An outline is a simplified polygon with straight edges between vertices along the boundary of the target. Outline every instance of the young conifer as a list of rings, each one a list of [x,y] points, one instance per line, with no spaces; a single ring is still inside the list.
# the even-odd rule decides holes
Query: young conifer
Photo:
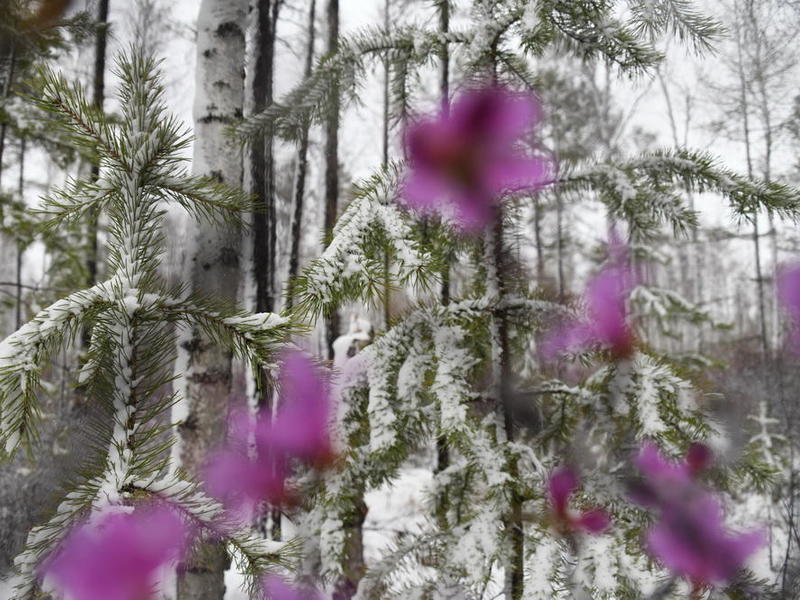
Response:
[[[240,211],[248,208],[248,198],[234,188],[188,174],[181,153],[191,141],[185,129],[167,111],[156,60],[131,49],[117,61],[121,119],[114,123],[87,101],[83,89],[55,72],[43,71],[44,91],[38,105],[58,116],[74,144],[98,153],[101,173],[96,181],[73,180],[43,200],[42,227],[51,230],[80,220],[92,211],[104,211],[108,220],[108,279],[61,299],[39,313],[0,345],[0,439],[5,454],[14,453],[20,446],[35,447],[38,422],[42,416],[37,398],[40,376],[59,347],[88,324],[92,332],[87,361],[78,376],[93,410],[92,448],[87,451],[85,470],[48,522],[31,530],[26,548],[16,559],[16,600],[36,597],[42,566],[73,527],[86,518],[153,499],[174,503],[201,541],[206,537],[223,540],[254,586],[267,567],[287,559],[282,547],[269,547],[226,516],[221,505],[205,495],[198,485],[170,466],[170,446],[173,439],[170,409],[177,399],[170,386],[175,332],[179,327],[200,327],[218,344],[225,345],[250,364],[256,376],[272,363],[275,352],[292,329],[290,321],[273,314],[250,314],[209,297],[187,293],[184,288],[167,286],[157,272],[163,251],[163,224],[167,203],[178,203],[194,217],[218,222],[238,220]]]
[[[436,474],[433,493],[448,490],[447,511],[404,539],[368,571],[358,588],[358,597],[495,597],[504,593],[506,598],[640,597],[662,574],[639,543],[648,525],[648,514],[628,501],[624,483],[636,446],[649,439],[672,457],[682,456],[694,441],[713,440],[724,433],[704,407],[703,394],[691,384],[695,372],[648,346],[627,308],[631,303],[698,316],[700,310],[678,295],[633,280],[613,294],[623,309],[614,317],[626,331],[624,344],[605,344],[597,323],[587,330],[597,334],[572,357],[595,368],[577,384],[540,356],[537,346],[555,319],[606,319],[591,312],[592,288],[588,290],[589,315],[575,306],[559,306],[522,276],[510,258],[515,236],[523,234],[524,196],[502,198],[499,219],[481,236],[462,236],[447,218],[438,224],[404,209],[407,164],[392,164],[356,187],[354,197],[337,224],[331,245],[294,283],[295,311],[310,319],[354,299],[379,305],[386,287],[383,257],[391,256],[391,284],[399,287],[417,283],[418,305],[403,313],[354,361],[339,390],[339,437],[346,442],[345,469],[327,475],[304,522],[309,555],[318,557],[323,578],[351,577],[349,552],[358,547],[342,533],[364,493],[396,478],[403,461],[444,435],[450,448],[450,467]],[[268,124],[287,140],[299,139],[304,123],[321,123],[331,108],[355,98],[359,82],[370,64],[386,59],[394,75],[392,106],[413,115],[413,77],[445,48],[462,67],[462,87],[502,86],[527,93],[536,88],[536,62],[556,50],[630,77],[648,74],[663,58],[654,40],[673,34],[695,52],[707,52],[722,31],[716,23],[682,0],[599,2],[476,0],[470,6],[471,23],[443,34],[432,27],[367,29],[341,40],[337,51],[322,57],[312,75],[261,114],[246,120],[237,130],[247,140]],[[559,162],[558,176],[542,183],[542,195],[557,187],[561,195],[599,200],[611,220],[621,224],[635,255],[624,259],[633,265],[652,239],[666,230],[685,236],[698,217],[685,201],[687,192],[715,192],[739,218],[762,208],[793,220],[800,209],[796,190],[772,181],[751,180],[725,168],[710,154],[673,148],[642,155]],[[580,458],[583,474],[576,507],[602,507],[610,512],[613,526],[602,535],[584,537],[552,525],[548,481],[554,469]],[[762,490],[770,469],[749,450],[718,479]],[[442,271],[442,257],[454,257],[460,268],[451,302],[441,304],[428,293]],[[605,272],[620,259],[610,252]]]

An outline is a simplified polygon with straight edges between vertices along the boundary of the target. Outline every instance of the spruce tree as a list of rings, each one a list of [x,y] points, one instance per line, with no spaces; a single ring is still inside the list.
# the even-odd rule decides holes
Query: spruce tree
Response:
[[[156,60],[133,50],[119,58],[115,72],[122,82],[118,93],[123,117],[113,124],[87,100],[83,88],[48,70],[41,74],[46,84],[38,105],[57,116],[74,144],[94,151],[100,158],[99,180],[71,180],[65,187],[44,199],[41,211],[43,228],[52,230],[83,219],[92,211],[104,211],[109,221],[108,279],[56,301],[11,335],[0,345],[0,436],[5,454],[12,454],[21,446],[34,447],[41,414],[38,398],[40,377],[54,353],[89,323],[93,330],[87,360],[79,376],[94,411],[93,442],[85,467],[48,522],[31,530],[26,548],[16,560],[16,600],[36,597],[40,568],[73,526],[89,516],[156,498],[174,503],[200,533],[198,544],[223,537],[229,550],[255,587],[265,569],[286,559],[284,551],[253,537],[247,527],[230,521],[220,504],[210,499],[182,470],[171,468],[169,449],[174,437],[170,411],[178,396],[170,390],[175,331],[188,327],[201,329],[215,343],[234,352],[251,366],[256,377],[272,363],[274,353],[293,328],[289,321],[272,314],[249,314],[224,301],[166,285],[157,274],[164,234],[162,229],[166,202],[176,203],[196,218],[217,223],[238,221],[239,211],[249,209],[249,201],[240,191],[205,177],[189,175],[179,154],[191,141],[185,130],[166,110]]]
[[[379,305],[385,292],[385,255],[390,257],[391,284],[417,287],[420,304],[403,314],[360,355],[340,388],[340,435],[345,443],[345,468],[325,478],[304,521],[309,554],[319,556],[320,576],[334,580],[348,575],[352,545],[342,527],[356,516],[363,493],[395,479],[402,462],[437,438],[446,438],[451,464],[436,474],[434,490],[448,489],[448,513],[404,540],[368,572],[359,586],[358,597],[493,597],[502,592],[507,598],[640,597],[662,574],[638,542],[648,524],[648,514],[628,502],[623,481],[633,472],[625,467],[638,443],[653,439],[669,456],[683,456],[692,443],[723,436],[694,382],[700,373],[640,340],[631,354],[622,358],[593,348],[574,357],[595,369],[578,383],[560,378],[560,372],[530,353],[553,319],[574,313],[578,307],[554,303],[522,275],[508,252],[521,229],[524,200],[510,197],[503,205],[504,216],[481,238],[458,236],[448,223],[431,224],[401,206],[405,164],[384,167],[354,189],[354,197],[338,221],[331,244],[294,283],[295,313],[311,320],[352,300]],[[591,2],[477,0],[470,6],[471,25],[444,33],[428,27],[369,28],[340,40],[338,48],[322,57],[312,75],[261,114],[246,120],[236,131],[247,140],[267,125],[287,139],[299,140],[306,123],[323,123],[340,102],[356,101],[359,82],[372,65],[387,60],[394,75],[392,107],[412,116],[416,112],[413,79],[433,58],[447,55],[461,66],[460,85],[486,85],[493,80],[513,90],[535,90],[540,80],[534,65],[556,51],[627,77],[647,76],[664,60],[655,40],[674,35],[694,52],[707,52],[723,32],[720,26],[683,0]],[[558,158],[558,175],[544,186],[568,198],[599,199],[610,221],[620,223],[627,235],[634,267],[663,232],[686,237],[698,217],[687,201],[687,193],[714,192],[739,220],[761,209],[791,220],[798,216],[797,191],[781,184],[738,175],[707,153],[678,148],[631,156]],[[558,466],[579,458],[584,474],[578,504],[608,508],[615,522],[609,534],[577,541],[554,532],[546,523],[548,475]],[[749,446],[736,462],[715,472],[715,481],[732,494],[742,486],[764,491],[771,471]],[[654,312],[700,318],[703,313],[673,291],[655,289],[642,280],[629,300]],[[444,257],[453,257],[465,267],[448,303],[433,302],[427,291],[439,280]],[[664,593],[687,593],[672,580]],[[730,592],[750,585],[741,579]],[[539,149],[550,140],[535,140]]]

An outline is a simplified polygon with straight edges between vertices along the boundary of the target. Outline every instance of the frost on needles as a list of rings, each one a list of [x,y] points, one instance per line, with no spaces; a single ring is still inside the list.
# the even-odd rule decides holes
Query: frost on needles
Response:
[[[187,294],[181,287],[167,287],[157,271],[163,251],[163,229],[166,203],[177,203],[195,217],[222,223],[236,222],[249,200],[239,191],[204,178],[190,176],[179,153],[191,142],[186,130],[167,111],[156,60],[131,49],[117,61],[121,118],[114,123],[88,103],[80,86],[70,84],[62,75],[44,70],[44,92],[38,104],[58,118],[74,143],[100,155],[100,178],[96,181],[75,180],[43,200],[42,227],[53,229],[93,211],[103,211],[108,223],[108,279],[88,289],[75,292],[43,310],[0,344],[0,440],[7,455],[35,441],[41,412],[36,398],[41,375],[53,353],[85,325],[91,326],[91,341],[80,381],[99,423],[91,434],[100,451],[84,469],[89,474],[68,493],[48,522],[31,530],[24,551],[16,559],[15,600],[36,598],[40,568],[75,525],[88,517],[96,519],[108,512],[154,500],[172,503],[193,529],[204,535],[222,536],[245,573],[255,582],[267,567],[285,559],[281,546],[270,546],[250,533],[249,528],[230,521],[220,506],[169,464],[173,426],[169,410],[178,397],[169,391],[176,327],[197,327],[248,362],[256,374],[270,364],[292,328],[290,322],[276,315],[253,315],[210,298]]]

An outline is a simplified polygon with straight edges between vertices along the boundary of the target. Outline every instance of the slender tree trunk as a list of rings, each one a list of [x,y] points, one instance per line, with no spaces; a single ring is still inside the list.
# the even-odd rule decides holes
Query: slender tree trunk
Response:
[[[100,111],[104,110],[105,87],[105,77],[107,46],[109,0],[99,0],[96,25],[92,101],[93,105]],[[99,212],[96,208],[88,213],[86,226],[87,252],[86,259],[87,287],[91,287],[97,283],[98,273],[99,248],[98,243],[98,228]],[[83,349],[88,349],[90,338],[90,327],[86,326],[82,332],[81,344]],[[91,166],[91,181],[97,181],[99,177],[99,164],[98,160],[93,160]]]
[[[22,275],[23,255],[25,248],[25,242],[18,236],[16,243],[16,270],[15,277],[16,281],[15,314],[15,321],[17,330],[22,326]],[[25,137],[21,137],[20,142],[19,170],[18,189],[19,202],[24,203],[24,188],[26,141]]]
[[[298,274],[300,258],[300,246],[302,235],[302,227],[305,187],[308,162],[309,126],[307,122],[303,127],[298,147],[294,188],[293,192],[294,206],[292,224],[288,279],[290,283],[289,293],[287,297],[287,307],[291,308],[293,304],[293,294],[291,288],[291,283]],[[304,69],[304,79],[310,77],[312,70],[316,32],[315,30],[316,0],[311,0],[309,11],[307,46]]]
[[[13,83],[15,72],[17,56],[16,46],[15,43],[12,47],[7,59],[7,64],[5,78],[3,85],[2,95],[3,101],[9,97]],[[0,183],[2,183],[3,161],[8,124],[4,119],[0,125]]]
[[[389,132],[390,126],[389,122],[390,104],[390,77],[391,73],[388,57],[384,55],[383,64],[384,70],[383,93],[383,120],[382,143],[382,167],[387,167],[389,160]],[[388,330],[390,326],[391,312],[390,256],[388,248],[384,251],[383,278],[384,276],[383,306],[384,329]],[[390,0],[384,0],[384,32],[388,34],[390,26]],[[427,223],[422,226],[427,228]]]
[[[749,101],[747,95],[748,84],[744,69],[742,47],[744,41],[742,37],[742,23],[737,23],[736,39],[737,49],[737,67],[739,82],[739,91],[742,110],[742,119],[748,178],[752,180],[754,172],[751,145],[751,131],[749,119]],[[755,263],[756,287],[759,310],[760,338],[763,361],[766,361],[768,354],[768,340],[766,320],[764,291],[761,261],[760,240],[758,222],[758,212],[756,208],[752,214],[753,232],[752,236],[754,247]]]
[[[390,101],[390,66],[388,57],[384,56],[383,63],[384,72],[383,89],[383,119],[382,142],[382,165],[387,166],[389,159],[389,123]],[[390,0],[384,0],[384,32],[388,34],[390,27]]]
[[[325,165],[325,200],[324,233],[326,244],[330,243],[335,222],[337,217],[339,185],[338,140],[340,112],[339,89],[338,82],[334,82],[332,89],[332,105],[326,120]],[[328,0],[327,11],[327,54],[332,54],[338,51],[339,23],[339,0]],[[328,318],[326,337],[329,359],[333,359],[333,343],[339,335],[340,329],[340,323],[338,311],[334,308]]]
[[[108,25],[109,0],[99,0],[96,29],[92,104],[101,112],[104,108],[105,90],[105,79]],[[88,229],[87,233],[89,250],[87,258],[87,287],[93,286],[97,281],[98,245],[97,226],[98,214],[94,211],[89,218]],[[99,176],[99,163],[95,160],[91,166],[92,181],[96,181]]]
[[[256,210],[253,214],[253,265],[256,294],[256,312],[273,312],[275,308],[276,238],[276,218],[274,168],[274,138],[271,127],[252,144],[249,160],[251,192],[256,201]],[[253,99],[253,112],[260,113],[273,103],[275,41],[277,22],[282,0],[255,0],[251,10],[253,36],[249,62],[254,66],[250,92]],[[258,410],[271,411],[271,392],[265,386],[258,398]],[[281,512],[275,509],[272,513],[272,539],[279,540],[281,536]]]
[[[349,600],[355,596],[359,583],[366,571],[364,556],[363,527],[368,512],[368,508],[363,498],[365,489],[360,489],[352,510],[343,515],[344,549],[343,572],[334,585],[333,600]],[[338,138],[339,116],[338,85],[333,96],[337,99],[327,124],[325,189],[326,195],[325,227],[326,237],[330,236],[336,217],[338,198]],[[338,47],[339,13],[338,0],[328,0],[328,53],[335,52]],[[384,167],[388,162],[388,88],[389,66],[385,61],[383,144],[383,161]],[[331,359],[333,357],[332,344],[339,334],[339,318],[335,308],[328,324],[328,345]],[[389,317],[388,253],[384,253],[384,318],[387,329]],[[384,26],[388,28],[388,16],[389,0],[385,0]]]
[[[274,308],[274,276],[275,266],[274,243],[275,191],[274,176],[274,147],[272,130],[268,130],[254,141],[249,157],[251,193],[255,199],[257,208],[253,215],[253,264],[256,292],[256,312],[272,312]],[[276,17],[280,3],[276,0],[255,0],[251,12],[253,36],[249,62],[254,66],[250,92],[253,99],[253,113],[260,113],[273,102],[274,47],[275,49],[273,11]]]
[[[231,185],[242,185],[242,159],[236,145],[225,134],[225,127],[242,116],[244,92],[245,29],[247,6],[246,0],[202,0],[198,21],[196,91],[194,110],[196,140],[194,148],[193,170],[195,174],[211,176]],[[225,433],[226,410],[232,383],[231,370],[232,352],[216,347],[198,328],[181,335],[179,363],[187,366],[183,379],[183,421],[179,427],[180,443],[178,450],[182,466],[195,475],[211,448],[222,442]],[[218,227],[205,223],[192,223],[189,228],[185,269],[193,291],[235,302],[240,276],[241,231],[234,227]],[[206,552],[196,552],[178,580],[178,600],[222,600],[224,593],[224,572],[229,562],[224,546],[211,542]]]
[[[556,235],[557,249],[557,256],[558,290],[559,302],[563,303],[565,300],[565,282],[564,259],[564,248],[563,203],[561,193],[558,185],[555,185],[554,192],[556,205],[557,227]],[[556,180],[559,174],[556,171]]]
[[[543,286],[545,274],[542,233],[542,209],[540,201],[537,197],[534,201],[534,213],[533,217],[535,246],[536,252],[536,265],[537,281],[540,287]]]
[[[495,393],[502,424],[502,430],[506,442],[511,443],[515,438],[515,429],[509,404],[510,392],[510,382],[513,376],[511,370],[510,355],[509,324],[502,304],[507,292],[506,271],[506,250],[504,244],[504,234],[502,208],[498,207],[494,227],[488,239],[491,243],[490,254],[493,272],[489,278],[495,281],[498,308],[494,316],[493,373]],[[508,455],[506,466],[510,479],[510,498],[508,512],[504,518],[509,544],[505,576],[505,587],[506,597],[510,600],[521,600],[524,587],[524,534],[522,516],[522,501],[517,488],[519,476],[519,470],[516,458]]]
[[[449,47],[444,43],[440,57],[439,90],[441,109],[445,115],[449,113]],[[436,441],[436,474],[440,473],[450,466],[450,454],[446,437],[440,431]],[[447,515],[449,506],[449,491],[445,488],[440,490],[436,500],[435,512],[438,525],[442,529],[446,529],[448,525]],[[450,303],[450,257],[447,257],[443,266],[441,296],[441,302],[445,307]],[[450,0],[439,0],[438,6],[439,14],[439,32],[446,35],[449,31]]]

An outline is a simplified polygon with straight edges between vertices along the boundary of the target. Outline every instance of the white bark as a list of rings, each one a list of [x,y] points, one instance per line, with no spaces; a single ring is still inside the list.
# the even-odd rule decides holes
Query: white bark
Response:
[[[196,142],[194,146],[193,169],[194,174],[211,176],[228,184],[240,186],[242,178],[242,158],[237,146],[225,136],[225,128],[242,115],[244,91],[244,75],[246,0],[202,0],[198,21],[196,88],[194,112]],[[182,387],[183,405],[176,407],[176,415],[184,418],[180,428],[180,446],[176,453],[183,467],[196,474],[209,450],[222,442],[229,398],[233,383],[230,350],[215,347],[199,330],[183,332],[179,340],[179,357],[175,369],[185,369],[176,383]],[[224,228],[199,223],[188,226],[184,273],[194,291],[235,302],[240,276],[241,231],[232,227]],[[228,562],[222,546],[198,554],[201,558],[188,565],[178,584],[178,598],[197,600],[221,600],[224,595],[224,571]]]

